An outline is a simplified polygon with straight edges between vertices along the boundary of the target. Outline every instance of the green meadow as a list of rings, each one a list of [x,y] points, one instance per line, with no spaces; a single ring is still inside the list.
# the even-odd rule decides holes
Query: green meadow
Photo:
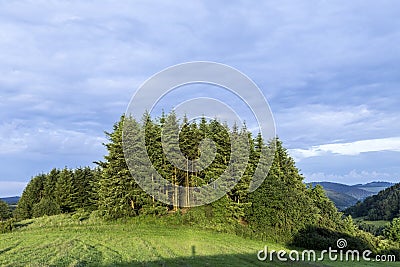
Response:
[[[276,259],[272,262],[262,262],[257,259],[257,252],[267,245],[269,250],[287,250],[294,249],[284,245],[271,242],[258,241],[242,238],[233,234],[207,230],[185,225],[181,225],[169,216],[165,218],[140,217],[113,221],[105,221],[93,216],[85,218],[74,215],[58,215],[22,221],[18,224],[18,228],[12,232],[0,235],[0,266],[129,266],[400,266],[400,263],[354,262],[334,262],[327,260],[320,262],[280,262]]]

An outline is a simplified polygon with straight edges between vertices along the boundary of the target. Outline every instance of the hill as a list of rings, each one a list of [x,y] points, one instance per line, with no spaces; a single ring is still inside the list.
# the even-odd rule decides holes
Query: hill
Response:
[[[400,182],[380,192],[376,195],[371,196],[367,198],[363,201],[349,208],[344,213],[349,214],[355,217],[365,217],[366,220],[370,220],[374,221],[379,220],[392,220],[393,218],[400,217]]]
[[[269,251],[282,249],[286,251],[293,249],[281,244],[262,241],[256,241],[239,237],[233,234],[217,232],[188,226],[179,225],[173,218],[139,217],[116,221],[103,221],[92,215],[84,220],[80,216],[66,214],[27,220],[19,223],[20,227],[12,233],[0,234],[0,266],[267,266],[269,262],[262,262],[257,259],[257,252],[267,246]],[[296,262],[296,266],[369,266],[383,266],[380,263],[357,261],[350,262],[328,261],[326,256],[324,262]],[[293,266],[293,261],[280,262],[275,258],[272,266]],[[399,266],[399,264],[386,262],[384,266]]]
[[[355,205],[359,201],[361,201],[368,197],[373,195],[393,185],[393,183],[385,182],[372,182],[364,184],[348,185],[339,183],[327,182],[311,182],[313,187],[318,184],[323,187],[328,197],[334,202],[336,206],[339,210],[343,210],[349,207]]]
[[[352,186],[376,194],[385,189],[394,185],[394,183],[386,182],[369,182],[371,183],[363,184],[359,184]]]
[[[19,196],[13,196],[15,197],[10,197],[0,198],[0,200],[1,200],[5,202],[10,205],[16,205],[18,202],[20,198]]]
[[[339,210],[343,210],[350,206],[355,205],[353,204],[357,203],[358,199],[344,193],[342,193],[332,190],[328,189],[324,189],[326,194],[329,199],[333,201],[335,205]]]

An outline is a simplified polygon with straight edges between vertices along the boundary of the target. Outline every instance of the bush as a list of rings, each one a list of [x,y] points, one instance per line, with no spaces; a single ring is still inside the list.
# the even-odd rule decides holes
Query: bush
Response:
[[[168,212],[168,208],[165,206],[160,205],[154,206],[153,206],[149,204],[142,207],[139,212],[140,215],[149,215],[162,216],[167,214]]]
[[[347,242],[346,249],[356,249],[360,251],[370,250],[376,253],[377,251],[379,240],[371,234],[361,231],[359,231],[354,234],[345,233],[324,228],[313,226],[308,226],[308,227],[300,231],[294,238],[292,245],[304,248],[311,249],[315,249],[322,250],[327,249],[330,247],[334,248],[337,244],[337,240],[344,238]]]
[[[379,254],[384,255],[394,255],[396,259],[396,261],[400,261],[400,247],[395,248],[393,247],[388,249],[382,250],[380,251]]]
[[[360,230],[362,230],[370,233],[376,236],[382,236],[383,234],[383,232],[386,227],[387,226],[380,226],[369,223],[366,223],[362,221],[358,221],[360,222],[356,222]]]
[[[400,218],[395,218],[389,225],[388,227],[384,229],[384,236],[390,240],[394,241],[395,242],[400,242]]]
[[[103,212],[99,210],[95,210],[91,212],[89,216],[89,220],[95,222],[101,221],[105,219]]]
[[[87,220],[90,218],[91,212],[89,211],[84,210],[86,209],[81,208],[77,210],[72,216],[72,217],[74,220],[78,220],[80,222]]]
[[[32,213],[33,217],[41,217],[46,215],[48,216],[60,214],[61,212],[60,206],[53,200],[48,198],[42,198],[41,201],[33,206],[33,210]]]
[[[208,216],[210,211],[207,211],[208,207],[204,206],[199,206],[201,207],[195,207],[188,210],[183,216],[183,222],[184,224],[193,225],[201,225],[201,226],[205,225],[210,222],[209,221],[209,217]]]
[[[13,219],[9,219],[5,221],[1,221],[0,224],[0,233],[5,233],[12,232],[13,228],[14,230],[14,226],[15,220]]]

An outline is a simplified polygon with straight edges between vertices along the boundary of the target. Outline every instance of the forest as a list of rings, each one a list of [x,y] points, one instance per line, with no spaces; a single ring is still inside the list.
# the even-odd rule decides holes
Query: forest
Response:
[[[108,152],[103,161],[96,161],[96,168],[83,167],[75,169],[54,169],[49,172],[33,177],[25,189],[14,213],[1,218],[4,230],[12,230],[14,223],[26,219],[68,213],[95,213],[106,220],[144,216],[158,218],[172,216],[178,216],[182,224],[195,225],[214,230],[231,232],[247,238],[283,242],[305,248],[325,249],[335,243],[338,238],[346,237],[350,249],[369,249],[375,253],[391,252],[399,254],[399,242],[396,233],[398,225],[394,225],[390,236],[375,236],[358,228],[350,215],[339,212],[331,200],[326,196],[322,187],[305,184],[303,177],[279,138],[272,140],[263,140],[261,134],[254,135],[243,125],[230,127],[225,123],[204,118],[189,123],[187,117],[179,118],[172,112],[153,119],[147,112],[140,120],[123,116],[115,123],[111,132],[105,132],[109,142],[104,144]],[[135,172],[129,171],[123,149],[123,127],[127,120],[132,126],[132,134],[137,137],[141,131],[145,133],[146,153],[153,165],[163,178],[175,185],[185,187],[209,184],[229,167],[232,158],[244,151],[231,151],[231,139],[242,137],[248,141],[248,151],[249,158],[242,177],[228,193],[216,201],[203,206],[193,207],[181,207],[181,196],[171,193],[175,197],[172,204],[164,204],[148,194],[139,186],[136,179],[149,174],[139,166]],[[180,152],[189,160],[198,159],[201,155],[200,150],[201,142],[205,137],[213,140],[216,145],[215,157],[211,164],[201,171],[194,168],[184,171],[176,167],[163,153],[162,140],[162,131],[172,125],[180,126],[179,141]],[[249,192],[250,183],[256,167],[260,159],[260,153],[264,148],[274,153],[270,169],[261,185],[254,192]],[[140,163],[143,155],[137,154],[135,160]],[[12,216],[8,221],[3,221]]]
[[[364,216],[367,220],[392,220],[396,218],[400,217],[400,182],[380,192],[376,195],[371,196],[367,198],[362,202],[359,202],[355,205],[349,208],[344,213],[349,214],[355,217],[360,217]]]

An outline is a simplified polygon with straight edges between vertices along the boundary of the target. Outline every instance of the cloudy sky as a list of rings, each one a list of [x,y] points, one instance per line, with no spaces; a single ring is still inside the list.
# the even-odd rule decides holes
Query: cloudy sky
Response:
[[[260,1],[256,4],[243,1],[218,2],[214,1],[99,1],[0,1],[0,197],[20,194],[27,181],[38,173],[47,172],[52,168],[75,167],[90,165],[104,156],[104,130],[109,131],[125,110],[135,90],[150,76],[171,65],[194,60],[214,61],[230,65],[248,75],[261,89],[268,101],[275,118],[277,133],[296,161],[307,181],[335,181],[350,184],[367,182],[375,180],[400,181],[400,2],[396,1]]]

